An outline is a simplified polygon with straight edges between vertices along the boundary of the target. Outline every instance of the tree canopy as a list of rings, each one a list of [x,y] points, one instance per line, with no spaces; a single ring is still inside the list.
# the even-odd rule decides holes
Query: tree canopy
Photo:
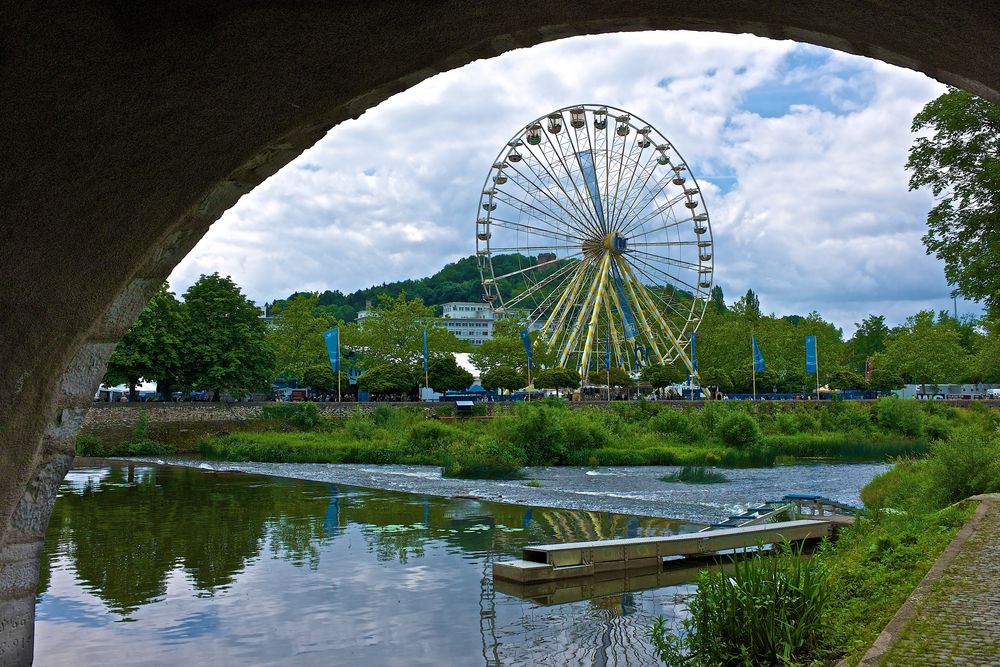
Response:
[[[185,338],[185,366],[190,384],[193,388],[211,390],[216,400],[222,390],[237,396],[268,389],[274,374],[274,354],[268,334],[268,327],[259,310],[230,278],[214,273],[207,276],[203,275],[183,296],[188,317]]]
[[[960,89],[950,88],[947,92],[927,104],[914,118],[911,130],[925,134],[916,138],[911,148],[906,166],[911,171],[910,190],[928,186],[939,201],[929,212],[927,220],[928,231],[923,238],[927,251],[945,262],[945,277],[967,298],[983,302],[994,311],[1000,306],[1000,205],[1000,106]]]
[[[170,386],[181,379],[185,315],[184,308],[164,283],[156,292],[116,347],[109,360],[104,382],[110,384],[126,383],[129,387],[131,401],[136,399],[135,386],[140,379],[157,382],[159,391],[169,398]]]
[[[310,368],[326,364],[328,357],[323,336],[324,332],[334,324],[329,317],[317,314],[318,297],[301,295],[287,302],[273,317],[273,328],[270,334],[271,344],[275,353],[275,370],[294,382],[313,386],[305,381],[305,377]],[[334,374],[330,371],[331,379]]]

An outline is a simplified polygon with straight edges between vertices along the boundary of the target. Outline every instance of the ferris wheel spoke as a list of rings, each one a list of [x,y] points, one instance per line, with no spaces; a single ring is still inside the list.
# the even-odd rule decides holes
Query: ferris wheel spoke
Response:
[[[681,354],[681,347],[673,329],[676,328],[682,333],[689,319],[681,314],[685,325],[679,326],[668,322],[659,308],[655,297],[645,285],[641,283],[628,267],[624,268],[634,285],[636,298],[643,302],[653,318],[659,326],[659,331],[662,335],[662,339],[667,348],[671,348]]]
[[[573,144],[572,136],[568,132],[565,137],[569,144],[577,165],[583,178],[588,192],[590,203],[603,233],[607,234],[608,228],[607,210],[603,207],[597,172],[596,160],[592,150],[589,146],[585,149],[580,146]],[[585,165],[584,154],[588,159],[589,164]]]
[[[504,308],[510,308],[515,306],[535,295],[535,293],[543,289],[548,285],[562,276],[566,280],[576,267],[576,264],[568,263],[532,285],[528,288],[508,301],[504,303]]]
[[[586,287],[592,280],[591,275],[595,268],[593,262],[585,261],[578,266],[578,270],[574,272],[568,287],[560,297],[543,326],[543,331],[550,332],[548,349],[551,350],[555,348],[557,341],[561,338],[566,327],[571,322],[573,310],[578,307],[578,299],[585,291]]]
[[[619,224],[624,220],[628,219],[635,207],[638,197],[631,197],[632,189],[631,184],[629,188],[626,192],[625,198],[630,201],[629,207],[617,213],[611,223],[611,227],[612,231],[619,231],[623,225]],[[650,157],[650,161],[645,165],[639,179],[640,184],[637,191],[640,195],[647,186],[649,180],[655,172],[656,163],[655,155]]]
[[[568,226],[574,229],[578,229],[575,226],[571,225],[551,211],[538,207],[504,190],[497,189],[497,193],[494,198],[514,208],[521,210],[530,209],[540,215],[532,216],[535,221],[541,224],[545,223],[547,219],[552,221],[551,228],[557,230],[563,226]],[[522,206],[520,207],[512,202],[516,202]]]
[[[628,243],[629,248],[636,247],[663,247],[686,246],[695,246],[699,245],[700,241],[676,241],[654,242],[634,242],[631,240],[638,237],[633,236]]]
[[[518,187],[541,204],[544,203],[535,195],[536,191],[541,193],[573,221],[579,223],[576,225],[566,224],[582,234],[587,234],[587,224],[578,220],[578,216],[569,211],[549,189],[549,188],[541,183],[541,179],[529,162],[528,166],[532,173],[538,180],[533,180],[516,166],[512,168],[519,178],[512,179]],[[562,220],[564,216],[558,214],[545,204],[545,208],[557,220]],[[525,180],[534,187],[526,187],[521,179]],[[564,190],[559,186],[564,195],[568,197]]]
[[[538,246],[528,246],[490,247],[490,253],[503,253],[529,251],[556,250],[577,250],[581,247],[578,245],[542,245]]]
[[[650,205],[655,202],[656,197],[664,193],[667,183],[671,178],[666,175],[654,183],[634,208],[630,216],[623,219],[620,226],[624,229],[621,233],[625,234],[636,227],[635,221],[640,218]],[[672,206],[684,198],[683,193],[672,198]]]
[[[593,227],[603,233],[603,229],[599,221],[596,217],[597,213],[592,204],[587,205],[587,200],[580,192],[579,187],[567,162],[560,142],[551,140],[551,135],[546,135],[546,140],[551,150],[552,154],[556,157],[564,172],[576,195],[574,200],[567,191],[567,196],[578,210],[582,208],[586,211],[586,215],[582,209],[580,215],[585,215],[591,222]]]
[[[550,266],[559,262],[568,260],[576,256],[582,256],[583,254],[582,250],[566,257],[550,260],[536,264],[497,276],[491,279],[495,283],[498,281],[518,275],[521,275],[531,271],[536,271],[541,268],[546,266]]]
[[[681,201],[685,199],[685,195],[682,193],[672,197],[641,217],[633,218],[628,224],[620,233],[623,235],[628,235],[635,229],[645,224],[656,217],[668,211],[671,211],[673,207]]]
[[[641,136],[638,129],[633,127],[636,131],[627,160],[623,156],[623,166],[625,171],[628,172],[628,166],[631,165],[631,171],[628,175],[628,179],[624,189],[620,198],[616,201],[612,217],[613,220],[617,220],[620,216],[630,198],[630,196],[635,177],[641,163],[643,149],[640,145],[639,137]]]
[[[548,229],[544,229],[523,223],[511,221],[502,218],[490,217],[489,224],[516,232],[532,233],[558,241],[576,241],[582,243],[583,237],[574,236],[564,232],[555,232]]]
[[[676,284],[680,284],[689,287],[693,290],[693,297],[703,293],[702,289],[691,284],[686,281],[663,270],[635,256],[623,256],[625,261],[634,267],[638,267],[638,264],[641,264],[669,279]],[[660,281],[653,280],[654,285]]]
[[[587,235],[595,233],[596,229],[594,222],[579,209],[579,207],[565,188],[558,177],[549,169],[548,159],[544,162],[537,157],[534,152],[529,151],[528,155],[531,159],[525,159],[526,164],[540,181],[541,177],[535,169],[534,164],[541,168],[552,182],[556,185],[566,198],[566,202],[578,212],[574,214],[570,210],[558,202],[559,207],[583,229]]]
[[[545,315],[549,308],[551,303],[557,296],[562,294],[568,282],[573,279],[574,273],[568,272],[562,276],[562,280],[543,297],[532,310],[532,314],[529,319],[533,323],[537,322]]]
[[[692,218],[688,218],[666,223],[659,227],[644,231],[640,233],[629,236],[629,243],[632,244],[632,239],[641,238],[653,233],[666,230],[687,222],[693,221],[693,216]],[[621,232],[624,236],[624,232]]]
[[[675,308],[672,303],[665,301],[661,298],[654,297],[657,304],[672,311],[678,316],[686,321],[688,319],[686,314],[683,313]],[[625,272],[636,284],[640,284],[636,276],[629,271],[625,266]],[[655,284],[657,281],[652,279],[649,275],[636,269],[636,272]]]
[[[700,270],[701,266],[696,263],[692,263],[685,260],[678,259],[663,255],[659,255],[630,248],[626,250],[624,254],[633,255],[639,255],[661,261],[676,267],[681,268],[692,269],[696,271]]]
[[[613,157],[614,155],[616,146],[620,148],[617,160],[617,177],[615,181],[615,192],[610,204],[613,216],[618,204],[619,193],[622,180],[622,169],[623,169],[626,138],[618,134],[616,128],[611,151]]]

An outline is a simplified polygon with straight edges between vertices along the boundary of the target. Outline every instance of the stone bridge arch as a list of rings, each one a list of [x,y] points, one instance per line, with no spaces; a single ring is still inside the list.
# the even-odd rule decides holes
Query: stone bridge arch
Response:
[[[151,294],[219,216],[242,196],[322,137],[333,126],[434,74],[514,49],[568,36],[623,31],[681,29],[741,33],[813,43],[917,70],[1000,102],[1000,5],[984,0],[813,0],[779,3],[756,0],[694,0],[683,5],[653,0],[613,3],[597,0],[555,3],[378,0],[353,6],[317,0],[119,1],[25,3],[6,0],[0,9],[4,33],[0,38],[0,141],[3,170],[0,185],[0,617],[0,665],[29,663],[37,557],[57,485],[72,461],[72,442],[113,346]]]

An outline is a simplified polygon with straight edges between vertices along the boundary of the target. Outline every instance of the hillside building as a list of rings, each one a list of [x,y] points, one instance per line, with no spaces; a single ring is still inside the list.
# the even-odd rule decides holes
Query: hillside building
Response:
[[[469,341],[474,347],[493,337],[493,328],[496,316],[492,308],[487,303],[467,302],[449,302],[442,305],[442,324],[461,340]]]

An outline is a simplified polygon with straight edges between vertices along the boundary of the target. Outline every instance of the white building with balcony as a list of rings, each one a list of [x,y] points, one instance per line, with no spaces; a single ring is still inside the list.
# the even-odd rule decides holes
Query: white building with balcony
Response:
[[[473,302],[449,302],[442,305],[442,324],[461,340],[469,341],[474,347],[493,337],[493,328],[496,317],[495,313],[489,304]]]

